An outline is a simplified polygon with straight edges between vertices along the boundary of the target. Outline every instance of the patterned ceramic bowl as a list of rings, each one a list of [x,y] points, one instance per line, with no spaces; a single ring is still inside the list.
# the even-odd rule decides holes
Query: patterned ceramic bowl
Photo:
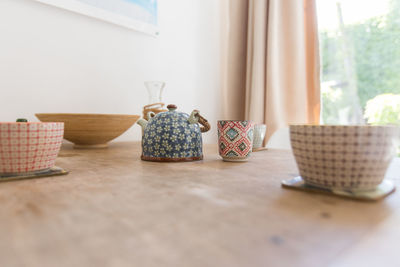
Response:
[[[394,156],[396,139],[398,138],[399,128],[392,126],[344,126],[322,125],[290,125],[290,138],[293,151],[301,176],[308,184],[331,189],[337,189],[366,190],[373,189],[382,182],[389,164]]]
[[[14,123],[10,122],[0,122],[0,174],[24,173],[47,169],[53,167],[62,143],[64,128],[64,124],[59,122],[55,123],[25,122],[18,122]]]

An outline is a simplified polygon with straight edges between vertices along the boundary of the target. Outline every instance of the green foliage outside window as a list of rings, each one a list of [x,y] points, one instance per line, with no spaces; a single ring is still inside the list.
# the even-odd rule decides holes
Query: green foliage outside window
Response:
[[[321,31],[320,35],[322,66],[322,83],[336,81],[336,84],[332,85],[335,90],[341,92],[332,94],[342,96],[338,98],[334,96],[327,90],[322,89],[322,95],[324,108],[323,117],[324,122],[332,124],[334,119],[339,120],[340,114],[337,112],[342,109],[342,114],[346,108],[351,105],[348,94],[348,78],[345,73],[346,51],[342,48],[351,46],[352,56],[351,60],[355,69],[355,83],[357,86],[357,94],[362,111],[364,112],[368,101],[378,95],[388,93],[400,94],[400,0],[392,0],[389,13],[384,16],[373,17],[362,22],[354,24],[345,24],[344,29],[345,33],[349,38],[347,43],[343,44],[343,32],[338,31]]]
[[[337,30],[320,30],[320,41],[322,72],[321,96],[322,100],[322,119],[325,124],[342,124],[367,123],[376,125],[389,124],[400,125],[400,0],[391,0],[389,11],[386,15],[377,16],[354,24],[343,24]],[[358,110],[361,116],[354,117],[353,113]],[[339,7],[338,12],[339,21],[341,16]]]
[[[388,94],[383,94],[375,97],[367,102],[365,112],[365,116],[369,124],[376,125],[386,125],[384,124],[399,125],[400,127],[400,95]]]

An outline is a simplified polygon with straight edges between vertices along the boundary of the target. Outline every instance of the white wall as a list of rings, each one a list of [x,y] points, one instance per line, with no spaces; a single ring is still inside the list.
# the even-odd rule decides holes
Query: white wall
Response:
[[[102,113],[141,114],[142,106],[147,104],[148,97],[143,82],[147,80],[163,80],[167,83],[163,98],[164,102],[177,104],[179,110],[189,113],[196,108],[209,120],[213,128],[212,132],[204,135],[205,143],[216,141],[216,120],[220,117],[219,96],[219,1],[211,0],[159,0],[159,14],[160,36],[154,37],[98,20],[30,0],[0,0],[0,121],[13,121],[18,117],[24,117],[36,122],[35,113],[43,112]],[[140,140],[141,131],[139,126],[135,125],[117,140]]]

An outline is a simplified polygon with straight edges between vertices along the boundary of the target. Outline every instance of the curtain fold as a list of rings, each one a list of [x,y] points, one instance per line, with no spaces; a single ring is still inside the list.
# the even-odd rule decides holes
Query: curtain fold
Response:
[[[278,129],[292,123],[318,123],[320,110],[319,65],[318,40],[315,0],[225,0],[221,9],[224,14],[222,49],[224,54],[222,60],[222,87],[224,100],[223,105],[224,119],[249,119],[259,123],[267,124],[267,139]]]
[[[245,64],[247,49],[247,36],[248,6],[249,4],[247,0],[241,1],[243,0],[221,0],[222,22],[222,36],[221,45],[222,57],[221,72],[222,78],[221,82],[222,94],[222,103],[223,119],[243,120],[244,118],[245,103],[244,99],[246,80],[246,64]]]

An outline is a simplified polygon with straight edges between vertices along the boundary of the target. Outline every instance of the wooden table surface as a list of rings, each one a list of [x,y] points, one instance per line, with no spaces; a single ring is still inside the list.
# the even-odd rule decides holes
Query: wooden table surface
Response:
[[[253,153],[248,163],[227,163],[220,159],[214,146],[205,146],[205,161],[182,163],[157,163],[140,161],[140,143],[112,143],[108,149],[96,150],[74,150],[68,145],[64,146],[57,161],[57,165],[70,170],[71,174],[64,176],[0,183],[0,267],[16,266],[65,267],[93,266],[100,267],[149,266],[228,267],[241,266],[400,266],[400,193],[395,193],[381,202],[367,203],[281,188],[280,181],[295,176],[297,171],[293,157],[288,151],[270,150]],[[400,163],[398,159],[391,167],[387,178],[393,180],[399,186]]]

